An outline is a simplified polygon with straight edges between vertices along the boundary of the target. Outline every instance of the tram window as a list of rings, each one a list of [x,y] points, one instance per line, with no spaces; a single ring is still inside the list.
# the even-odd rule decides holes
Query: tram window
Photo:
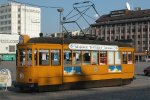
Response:
[[[90,51],[83,51],[83,64],[90,64]]]
[[[72,54],[71,50],[64,50],[64,65],[72,64]]]
[[[100,57],[99,55],[100,59],[100,65],[106,65],[107,63],[107,52],[105,51],[100,51]]]
[[[114,52],[110,51],[109,51],[107,55],[108,57],[108,64],[113,65],[114,65]]]
[[[37,65],[37,50],[35,48],[34,53],[34,65]]]
[[[21,49],[19,50],[20,60],[20,66],[25,66],[25,49]]]
[[[132,57],[132,52],[128,52],[128,64],[133,64]]]
[[[39,65],[42,66],[42,65],[45,66],[49,65],[49,50],[43,49],[44,50],[39,50]]]
[[[127,52],[122,52],[122,54],[123,64],[127,64]]]
[[[91,57],[91,61],[93,65],[99,64],[98,63],[98,51],[92,51]]]
[[[120,52],[115,52],[115,64],[121,64],[121,56]]]
[[[60,61],[60,50],[51,50],[51,62],[53,66],[56,66],[61,64]]]
[[[32,66],[32,49],[27,49],[27,66]]]
[[[81,51],[73,51],[73,64],[81,64]]]

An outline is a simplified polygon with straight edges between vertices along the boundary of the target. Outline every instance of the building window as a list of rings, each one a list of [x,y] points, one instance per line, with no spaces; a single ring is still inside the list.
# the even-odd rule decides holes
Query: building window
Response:
[[[7,9],[5,9],[5,13],[7,13]]]
[[[20,22],[22,21],[18,20],[18,24],[22,23]]]
[[[135,32],[135,29],[132,29],[132,32]]]
[[[21,17],[19,13],[18,16],[19,19]]]
[[[111,36],[111,40],[114,40],[114,36]]]
[[[11,30],[11,26],[10,27],[9,25],[8,30]]]
[[[9,52],[15,52],[15,45],[9,45]]]
[[[138,38],[141,38],[141,35],[138,35]]]
[[[143,28],[143,31],[146,32],[147,30],[147,28]]]
[[[10,9],[9,7],[8,12],[11,12],[11,8]]]
[[[128,27],[127,32],[128,33],[130,33],[130,29]]]
[[[132,39],[133,38],[136,36],[132,35]]]
[[[138,32],[141,32],[141,28],[138,28]]]
[[[8,18],[11,18],[11,14],[10,15],[9,13]]]
[[[22,9],[18,8],[18,12],[22,11],[20,10]]]
[[[1,14],[2,13],[5,11],[1,10]]]
[[[8,47],[6,47],[6,50],[8,50]]]
[[[124,36],[121,36],[121,39],[124,39]]]
[[[8,21],[8,24],[11,24],[11,21]]]
[[[19,31],[21,29],[19,25],[18,28]]]
[[[143,38],[147,38],[147,35],[145,34],[144,33]]]
[[[147,50],[147,47],[143,47],[143,50]]]
[[[147,44],[147,41],[143,41],[143,44]]]
[[[2,25],[5,23],[2,21],[1,24]]]
[[[125,31],[124,27],[122,27],[121,32],[121,33],[125,33]]]
[[[4,19],[4,16],[1,16],[1,19]]]

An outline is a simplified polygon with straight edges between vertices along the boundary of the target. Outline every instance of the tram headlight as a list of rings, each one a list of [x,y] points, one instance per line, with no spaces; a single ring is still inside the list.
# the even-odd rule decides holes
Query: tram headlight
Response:
[[[19,76],[20,79],[23,79],[24,78],[24,74],[22,73],[20,73]]]

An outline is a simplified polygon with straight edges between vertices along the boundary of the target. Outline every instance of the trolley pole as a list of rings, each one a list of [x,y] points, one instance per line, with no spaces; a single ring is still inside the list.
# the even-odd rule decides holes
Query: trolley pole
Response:
[[[64,9],[63,8],[60,8],[56,10],[60,13],[60,21],[59,30],[62,36],[62,49],[61,53],[62,63],[62,83],[63,85],[63,81],[64,69],[64,63],[63,50],[64,42],[64,38],[63,25],[62,16],[63,18],[63,13]]]
[[[63,13],[64,9],[63,8],[60,8],[56,10],[60,13],[60,23],[59,30],[61,34],[62,32],[62,36],[64,39],[63,28],[63,20],[62,22]]]

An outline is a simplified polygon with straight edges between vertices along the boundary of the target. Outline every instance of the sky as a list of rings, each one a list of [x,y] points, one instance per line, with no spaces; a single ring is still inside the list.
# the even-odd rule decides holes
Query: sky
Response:
[[[111,12],[109,11],[117,10],[126,9],[126,2],[128,2],[129,3],[131,8],[140,7],[143,9],[150,9],[150,1],[148,0],[15,0],[15,1],[28,3],[36,5],[44,6],[57,7],[63,7],[64,10],[63,15],[63,16],[67,16],[72,9],[73,11],[73,4],[79,2],[88,1],[92,1],[90,2],[94,3],[95,7],[97,11],[100,15],[108,14]],[[60,30],[60,14],[57,10],[57,8],[41,8],[41,32],[46,33],[44,34],[48,33],[59,32]],[[89,22],[87,23],[83,18],[79,18],[79,20],[77,20],[77,22],[80,26],[81,28],[85,28],[89,26],[89,24],[93,24],[98,17],[94,15],[96,15],[95,11],[91,8],[84,14],[92,16],[95,20],[94,20],[86,16],[85,16],[86,18],[85,19]],[[77,30],[78,28],[76,24],[65,24],[66,29],[69,30]],[[6,3],[8,1],[6,0],[0,0],[0,4]],[[77,13],[77,11],[75,11],[69,15],[70,17]],[[75,17],[74,19],[70,19],[70,21],[73,21],[77,19]],[[83,9],[80,10],[84,10],[84,7]]]

